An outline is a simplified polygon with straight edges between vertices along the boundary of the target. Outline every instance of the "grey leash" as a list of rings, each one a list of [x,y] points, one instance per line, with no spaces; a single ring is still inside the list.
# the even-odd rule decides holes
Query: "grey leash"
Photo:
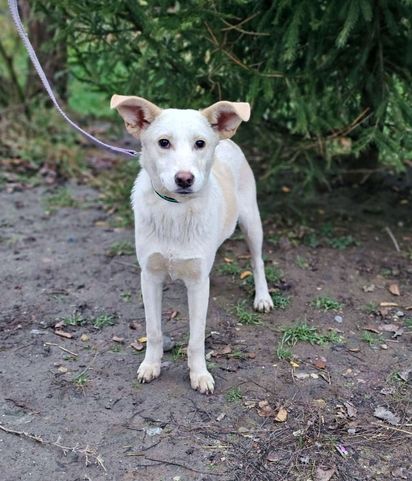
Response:
[[[32,63],[42,83],[54,105],[57,110],[70,125],[84,136],[99,146],[108,150],[134,157],[140,154],[136,151],[131,149],[127,149],[111,145],[101,141],[84,130],[68,117],[59,104],[56,98],[48,80],[43,70],[35,52],[28,38],[21,20],[18,10],[17,0],[8,0],[8,5],[19,35],[28,53]]]

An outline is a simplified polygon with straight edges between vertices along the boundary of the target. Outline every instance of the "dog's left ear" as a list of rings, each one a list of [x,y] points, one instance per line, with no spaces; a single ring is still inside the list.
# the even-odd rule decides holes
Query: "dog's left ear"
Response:
[[[116,94],[112,96],[110,106],[112,109],[116,109],[125,121],[126,128],[130,134],[138,138],[140,137],[142,131],[149,126],[154,119],[161,113],[161,109],[147,100],[136,96],[124,96]]]
[[[221,138],[230,138],[235,134],[238,127],[242,121],[248,121],[250,117],[250,107],[249,103],[243,102],[238,102],[220,101],[201,111],[202,114],[205,115],[214,130],[216,130]]]

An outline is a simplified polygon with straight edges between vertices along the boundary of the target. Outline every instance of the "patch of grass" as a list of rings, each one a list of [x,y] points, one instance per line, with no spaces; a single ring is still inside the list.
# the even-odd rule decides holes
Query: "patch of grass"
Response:
[[[115,343],[110,349],[110,351],[114,353],[118,353],[122,351],[122,347],[119,343]]]
[[[93,327],[97,329],[102,329],[106,327],[115,325],[116,321],[116,319],[114,315],[110,314],[106,314],[104,313],[95,318],[92,322]]]
[[[412,328],[412,317],[405,317],[404,319],[404,323],[408,328]]]
[[[229,402],[237,402],[243,399],[242,393],[238,387],[233,387],[227,391],[225,395],[225,399]]]
[[[73,379],[73,382],[76,387],[83,388],[88,384],[89,380],[87,373],[81,373]]]
[[[224,275],[239,276],[241,272],[241,268],[236,261],[234,261],[229,263],[225,262],[219,265],[217,269],[220,274]]]
[[[121,299],[125,302],[130,302],[132,297],[132,293],[129,291],[125,291],[120,294]]]
[[[130,242],[126,241],[119,241],[121,242],[116,242],[112,244],[107,255],[111,257],[127,255],[133,255],[135,251],[133,246]]]
[[[184,347],[185,346],[177,344],[179,345],[174,346],[171,352],[172,359],[175,361],[183,359],[186,357],[186,352]]]
[[[321,242],[316,233],[310,233],[306,235],[305,235],[303,239],[303,241],[304,245],[305,245],[312,248],[316,248],[320,246]]]
[[[375,314],[378,310],[379,309],[379,305],[378,304],[373,302],[368,302],[370,303],[365,304],[362,309],[365,313],[370,314]]]
[[[314,307],[319,310],[328,311],[337,311],[343,308],[344,304],[339,302],[335,299],[328,296],[319,296],[311,302],[311,306]]]
[[[258,325],[262,323],[260,316],[256,313],[251,311],[250,309],[246,307],[247,301],[243,300],[237,303],[234,307],[233,311],[239,322],[244,325]]]
[[[241,360],[241,359],[245,359],[246,357],[245,353],[239,349],[235,349],[235,351],[234,349],[230,355],[229,353],[229,357]]]
[[[279,309],[284,310],[289,306],[290,302],[290,296],[286,296],[281,293],[280,291],[275,291],[277,292],[271,293],[271,297],[273,301],[274,307],[275,309]]]
[[[296,258],[296,265],[300,268],[304,270],[309,268],[309,262],[302,256],[298,255]]]
[[[363,331],[361,338],[362,341],[367,343],[370,346],[378,344],[381,342],[381,338],[377,335],[368,331],[364,330],[366,331]]]
[[[79,202],[75,199],[72,196],[68,189],[64,187],[59,187],[54,193],[49,195],[45,197],[45,206],[49,212],[53,212],[60,208],[69,207],[79,207]]]
[[[267,282],[270,284],[275,284],[280,282],[283,276],[283,273],[281,269],[275,266],[270,265],[272,266],[265,266],[265,271]]]
[[[359,245],[359,242],[354,239],[351,235],[345,235],[347,236],[343,236],[331,237],[326,240],[327,244],[331,247],[339,250],[343,250],[351,246],[355,246]]]
[[[62,319],[62,320],[66,326],[81,326],[85,324],[86,324],[87,320],[81,315],[77,313],[74,313],[69,316]]]
[[[332,331],[326,334],[320,334],[316,327],[310,326],[304,322],[291,327],[283,328],[282,331],[283,335],[280,344],[281,347],[288,346],[293,346],[300,342],[308,342],[313,345],[323,345],[328,343],[337,344],[342,342],[343,338],[336,331]]]
[[[281,341],[281,343],[279,343],[276,352],[277,358],[280,360],[289,360],[293,359],[293,353],[291,349],[284,346]]]

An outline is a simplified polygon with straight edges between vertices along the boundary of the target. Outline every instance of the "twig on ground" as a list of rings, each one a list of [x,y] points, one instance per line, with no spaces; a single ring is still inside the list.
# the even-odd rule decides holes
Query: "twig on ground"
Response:
[[[63,351],[68,353],[76,357],[78,357],[78,354],[71,351],[63,347],[56,343],[49,342],[45,342],[45,345],[48,346],[55,346],[62,350]]]
[[[385,230],[391,239],[394,245],[397,252],[400,252],[400,248],[398,243],[394,235],[391,230],[387,225],[384,230]]]
[[[153,458],[145,456],[144,459],[148,461],[151,461],[157,463],[170,465],[180,467],[190,471],[195,472],[201,474],[212,476],[216,476],[220,477],[225,475],[225,473],[217,473],[201,471],[181,463],[161,459]]]
[[[54,442],[45,440],[40,436],[34,435],[24,431],[19,431],[8,428],[0,423],[0,430],[1,430],[7,433],[31,440],[42,445],[54,446],[62,450],[65,456],[70,452],[83,456],[85,460],[86,466],[90,464],[91,458],[96,465],[100,466],[106,473],[107,471],[103,463],[103,459],[100,454],[98,454],[96,450],[91,448],[87,445],[82,449],[77,443],[75,446],[66,446],[60,443],[61,438],[59,435],[58,439]]]

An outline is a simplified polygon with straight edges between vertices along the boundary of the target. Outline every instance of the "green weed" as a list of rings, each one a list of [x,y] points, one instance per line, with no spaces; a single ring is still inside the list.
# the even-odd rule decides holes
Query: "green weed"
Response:
[[[79,202],[73,198],[68,189],[64,187],[60,187],[52,194],[46,196],[45,201],[45,205],[48,211],[52,213],[53,212],[60,208],[69,207],[79,207]]]
[[[293,353],[291,349],[286,347],[281,343],[280,342],[277,348],[276,353],[276,354],[279,360],[289,360],[293,359]]]
[[[233,311],[239,322],[244,325],[258,325],[262,323],[260,316],[256,313],[251,311],[250,309],[246,307],[247,301],[243,300],[237,303],[234,307]]]
[[[308,261],[302,256],[298,255],[296,258],[296,265],[300,268],[304,270],[309,268],[310,267]]]
[[[229,402],[238,402],[238,401],[242,400],[243,397],[241,392],[239,388],[237,387],[233,387],[227,391],[225,395],[225,399]]]
[[[129,291],[125,291],[120,294],[121,299],[125,302],[130,302],[132,297],[132,293]]]
[[[404,322],[406,326],[406,327],[411,328],[412,328],[412,317],[406,317],[404,318]]]
[[[326,240],[327,244],[331,247],[339,250],[343,250],[351,246],[355,246],[359,245],[359,242],[354,239],[351,235],[345,235],[347,236],[343,236],[331,237]]]
[[[270,265],[272,266],[265,266],[265,271],[266,277],[268,284],[275,284],[280,282],[283,276],[283,273],[281,269],[275,266]]]
[[[240,267],[236,261],[232,261],[234,262],[228,263],[224,262],[218,266],[218,272],[223,275],[239,276],[241,272],[241,268]]]
[[[365,313],[370,314],[374,314],[378,311],[379,307],[379,305],[373,302],[368,302],[370,303],[365,304],[362,309]]]
[[[109,250],[108,255],[111,257],[127,255],[133,255],[135,251],[133,246],[130,242],[126,241],[119,241],[121,242],[116,242],[112,244]]]
[[[339,302],[335,299],[328,296],[320,296],[316,298],[311,302],[311,306],[316,308],[317,309],[325,311],[336,311],[342,309],[344,306],[344,304]]]
[[[81,373],[73,379],[73,382],[76,387],[83,388],[88,384],[89,380],[87,373]]]
[[[62,319],[62,320],[66,326],[81,326],[85,324],[86,324],[87,320],[81,315],[77,313],[74,313],[69,316]]]
[[[280,343],[282,347],[285,346],[293,346],[299,342],[308,342],[313,345],[323,345],[327,343],[337,344],[342,342],[343,338],[336,331],[332,331],[326,334],[320,334],[316,328],[305,323],[301,323],[291,327],[283,328],[282,331],[283,335]]]
[[[116,322],[115,316],[111,314],[101,314],[92,321],[93,326],[97,329],[102,329],[106,327],[115,325],[115,320]]]
[[[290,296],[286,296],[281,293],[280,291],[277,291],[273,293],[272,292],[271,296],[274,306],[275,309],[279,309],[284,310],[289,306],[290,302]]]
[[[361,338],[362,341],[367,343],[370,346],[378,344],[382,341],[381,340],[379,336],[370,332],[365,330],[366,331],[363,331]]]
[[[172,359],[175,361],[182,359],[184,359],[186,356],[186,352],[184,346],[179,344],[175,346],[174,347],[171,352]]]

